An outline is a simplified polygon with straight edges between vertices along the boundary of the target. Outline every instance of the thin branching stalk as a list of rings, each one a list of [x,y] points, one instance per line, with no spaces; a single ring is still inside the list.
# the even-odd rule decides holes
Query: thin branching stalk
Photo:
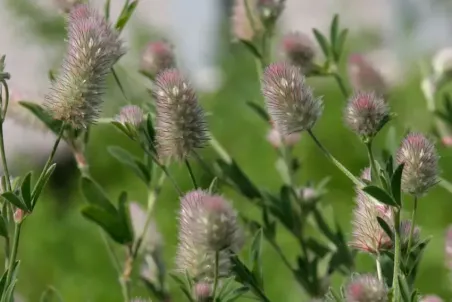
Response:
[[[324,147],[313,133],[312,130],[308,130],[308,132],[311,137],[315,143],[328,159],[356,185],[362,188],[363,184],[358,178],[357,178],[346,168]]]
[[[347,97],[349,96],[343,80],[339,73],[335,72],[330,73],[330,74],[335,80],[339,87],[341,91],[341,92],[345,98],[349,98]]]
[[[190,176],[190,178],[192,182],[194,189],[197,189],[198,187],[193,171],[189,162],[187,158],[185,161],[185,164],[187,168],[188,172]]]
[[[18,250],[20,237],[22,222],[20,222],[15,224],[13,240],[12,249],[9,264],[6,282],[6,286],[10,285],[12,281],[14,264],[16,261]]]
[[[401,260],[401,249],[400,226],[400,209],[396,208],[393,208],[394,223],[395,229],[395,235],[394,250],[395,248],[394,260],[393,281],[392,286],[394,293],[394,302],[398,302],[400,297],[400,291],[399,276]]]
[[[410,254],[410,250],[412,246],[413,236],[415,225],[416,216],[418,204],[418,198],[416,195],[414,198],[414,202],[411,219],[411,224],[409,232],[409,236],[407,248],[408,258]]]
[[[4,172],[6,185],[6,189],[11,192],[11,181],[8,167],[6,157],[4,142],[3,123],[4,123],[7,105],[9,101],[9,91],[8,86],[4,80],[1,82],[5,90],[5,99],[3,103],[3,97],[1,102],[5,109],[2,113],[1,119],[0,122],[0,152],[2,164],[2,167]]]

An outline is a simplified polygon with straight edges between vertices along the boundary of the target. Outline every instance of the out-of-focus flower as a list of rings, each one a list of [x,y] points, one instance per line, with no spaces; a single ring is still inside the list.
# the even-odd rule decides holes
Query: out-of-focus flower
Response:
[[[174,53],[171,45],[164,41],[154,41],[148,43],[142,55],[141,62],[141,71],[152,78],[154,78],[161,72],[167,69],[174,68],[176,65],[176,61]]]
[[[85,0],[54,0],[54,2],[57,7],[61,12],[66,13],[70,13],[71,10],[77,5],[82,4],[86,2]]]
[[[388,296],[388,290],[384,283],[378,280],[378,278],[372,275],[366,274],[368,275],[362,275],[354,276],[347,285],[345,289],[346,302],[388,302],[387,294]]]
[[[351,54],[348,60],[348,74],[350,82],[352,86],[355,91],[368,92],[375,92],[378,96],[383,97],[387,94],[387,86],[383,77],[361,54]]]
[[[196,302],[209,302],[212,297],[211,298],[212,292],[212,284],[204,282],[200,282],[196,284],[195,284],[193,289]]]
[[[437,78],[445,77],[449,77],[452,76],[452,47],[442,49],[436,53],[432,60],[432,66],[435,74]]]
[[[300,32],[292,32],[284,35],[280,43],[279,47],[282,54],[285,60],[286,60],[291,64],[300,68],[301,72],[304,74],[308,74],[313,66],[313,61],[315,57],[315,50],[314,45],[310,38],[306,35]]]
[[[441,142],[442,142],[444,146],[449,147],[451,147],[452,145],[452,136],[446,136],[441,138]]]
[[[144,119],[144,114],[143,110],[139,107],[135,105],[127,105],[122,107],[119,114],[114,119],[123,126],[126,130],[129,137],[135,140],[139,138],[139,132],[143,125]]]
[[[438,164],[438,155],[435,146],[423,135],[419,133],[409,133],[404,139],[401,144],[397,153],[397,160],[398,164],[404,163],[404,167],[402,177],[402,190],[408,193],[418,197],[426,193],[431,187],[437,183],[439,171]]]
[[[444,300],[439,297],[440,296],[434,295],[426,295],[428,296],[424,296],[418,301],[421,302],[443,302]]]
[[[156,138],[159,155],[163,157],[172,157],[181,160],[185,159],[191,152],[198,148],[202,148],[208,140],[206,123],[204,113],[198,102],[197,96],[191,86],[178,70],[174,69],[168,69],[159,74],[155,82],[156,86],[154,93],[156,101]]]
[[[125,52],[118,34],[98,12],[86,5],[76,5],[69,14],[68,33],[68,48],[60,72],[52,85],[51,91],[46,97],[46,105],[55,119],[61,120],[75,128],[84,128],[95,121],[98,117],[104,92],[106,78],[113,66]]]
[[[257,4],[259,0],[235,0],[232,10],[232,19],[231,17],[232,32],[235,38],[240,39],[238,40],[252,41],[256,35],[260,33],[263,29],[263,25],[260,19],[259,13],[257,10]]]
[[[445,253],[446,265],[449,270],[452,270],[452,225],[448,225],[450,226],[447,228],[445,239]]]
[[[179,219],[179,241],[176,262],[178,269],[183,272],[187,272],[192,278],[209,282],[214,279],[215,254],[218,253],[219,259],[219,270],[222,277],[229,275],[230,263],[229,257],[230,251],[237,252],[241,247],[243,243],[243,234],[238,224],[236,213],[228,202],[220,196],[212,195],[204,191],[197,190],[187,193],[181,200],[181,209]]]
[[[158,230],[154,220],[152,218],[146,226],[147,218],[147,214],[141,207],[138,203],[134,202],[129,202],[129,209],[132,226],[134,231],[135,237],[141,236],[143,233],[145,230],[145,236],[142,238],[141,246],[141,250],[148,252],[152,252],[162,247],[163,244],[162,237]],[[146,232],[144,227],[147,227]]]
[[[283,145],[288,147],[292,147],[296,145],[300,139],[300,133],[294,133],[287,135],[283,137],[282,136],[278,130],[274,128],[271,128],[268,133],[267,135],[267,139],[273,147],[277,148],[281,148]]]
[[[400,227],[400,235],[403,247],[408,245],[410,233],[412,222],[411,220],[405,220],[401,222]],[[411,243],[411,247],[415,246],[419,241],[420,239],[420,229],[419,227],[415,225],[413,231],[412,239]]]
[[[372,139],[380,129],[383,123],[389,116],[389,108],[384,100],[373,93],[365,93],[359,92],[350,98],[344,112],[344,117],[346,125],[357,135],[365,139]]]
[[[273,63],[267,67],[264,73],[262,81],[262,92],[266,101],[266,106],[270,116],[279,132],[283,135],[288,135],[293,133],[311,129],[314,125],[322,113],[323,109],[323,101],[319,98],[315,98],[310,87],[306,85],[304,76],[301,75],[299,68],[283,62],[281,63]]]

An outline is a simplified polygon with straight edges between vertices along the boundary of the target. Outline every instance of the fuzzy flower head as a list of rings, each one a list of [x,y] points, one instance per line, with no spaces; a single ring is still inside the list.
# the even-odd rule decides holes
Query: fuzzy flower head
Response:
[[[406,136],[398,150],[397,155],[397,160],[398,164],[404,163],[404,167],[402,177],[402,190],[415,196],[421,196],[426,193],[429,189],[437,183],[439,171],[438,166],[438,155],[435,146],[423,135],[419,133],[411,133]]]
[[[167,69],[174,68],[176,64],[175,56],[171,45],[163,41],[157,41],[148,43],[142,55],[141,64],[141,71],[153,78],[154,78],[162,71]]]
[[[424,296],[418,301],[423,302],[443,302],[444,300],[439,297],[440,296],[434,295],[426,295],[428,296]]]
[[[104,92],[106,78],[113,66],[125,52],[118,34],[98,12],[86,5],[82,4],[72,9],[69,16],[68,29],[68,47],[59,75],[52,84],[51,92],[46,97],[46,105],[55,119],[63,121],[77,129],[84,128],[95,121],[98,117]]]
[[[212,284],[204,282],[200,282],[194,285],[194,287],[193,292],[194,290],[194,296],[196,300],[196,302],[207,302],[211,301],[212,297]]]
[[[144,120],[144,114],[143,110],[139,107],[135,105],[127,105],[122,107],[119,114],[115,118],[116,122],[120,123],[126,130],[129,137],[133,139],[137,139],[139,135],[139,132],[143,124]]]
[[[314,97],[311,88],[306,85],[304,76],[302,76],[299,69],[295,66],[284,63],[273,63],[267,67],[264,73],[262,81],[262,92],[265,98],[267,109],[277,129],[283,135],[288,135],[293,133],[311,129],[314,125],[322,113],[323,109],[323,104],[321,100]]]
[[[372,275],[367,274],[365,275],[360,275],[353,277],[350,281],[346,286],[345,290],[346,302],[388,302],[388,290],[384,283],[378,280],[378,278]]]
[[[354,90],[358,91],[367,92],[375,92],[378,96],[382,96],[386,95],[387,91],[387,87],[385,81],[380,72],[375,69],[365,58],[365,57],[359,54],[351,54],[348,60],[348,74],[350,82]]]
[[[400,233],[401,241],[403,246],[407,247],[409,240],[410,232],[412,224],[412,220],[405,220],[401,222],[400,227]],[[411,243],[411,247],[415,246],[419,241],[420,239],[420,229],[419,227],[415,225],[413,230],[413,234]]]
[[[178,70],[174,69],[169,69],[164,71],[157,76],[155,93],[156,105],[156,138],[159,155],[165,157],[173,157],[180,160],[186,159],[188,155],[197,148],[203,147],[208,139],[204,113],[191,86]]]
[[[231,251],[236,252],[242,247],[242,231],[239,227],[236,214],[232,207],[226,200],[219,196],[210,194],[201,190],[188,192],[181,200],[181,207],[179,219],[179,243],[176,263],[180,271],[187,271],[189,275],[197,280],[211,281],[214,276],[214,270],[215,252],[219,253],[220,272],[223,277],[229,274],[230,264],[229,257]]]
[[[299,32],[292,32],[284,35],[280,43],[280,49],[283,56],[289,63],[300,68],[300,69],[303,74],[307,74],[312,68],[315,55],[314,45],[307,35]]]
[[[389,108],[383,99],[372,93],[362,93],[360,92],[355,95],[349,100],[344,113],[345,124],[357,135],[365,139],[370,139],[374,137],[380,129],[383,122],[389,118]]]

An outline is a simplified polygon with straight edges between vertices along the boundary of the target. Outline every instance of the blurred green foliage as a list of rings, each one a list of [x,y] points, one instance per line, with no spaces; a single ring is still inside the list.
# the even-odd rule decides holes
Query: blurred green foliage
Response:
[[[19,257],[22,261],[18,292],[30,301],[36,301],[47,286],[52,285],[60,291],[66,302],[95,301],[121,301],[120,287],[98,231],[94,225],[83,218],[79,211],[84,202],[79,189],[78,173],[76,169],[67,169],[59,172],[70,180],[65,186],[49,188],[24,226],[20,246]],[[280,187],[281,181],[275,169],[276,153],[265,139],[268,128],[246,105],[247,100],[263,101],[259,91],[259,84],[253,59],[240,45],[225,45],[222,64],[225,75],[224,87],[214,94],[200,96],[204,108],[213,114],[209,116],[210,129],[251,178],[259,185],[274,190]],[[418,219],[423,236],[433,236],[420,268],[417,285],[422,293],[436,293],[445,298],[452,298],[449,279],[444,264],[444,238],[446,226],[452,222],[452,210],[451,195],[438,187],[420,201]],[[357,175],[367,166],[367,156],[364,147],[355,136],[343,127],[342,114],[345,101],[332,79],[309,79],[317,95],[323,95],[325,106],[324,114],[314,131],[335,156]],[[132,145],[128,139],[109,125],[98,125],[93,128],[88,154],[93,176],[105,189],[109,196],[116,197],[123,190],[128,191],[130,198],[146,205],[146,189],[133,175],[108,154],[107,145],[119,145],[139,155],[138,147]],[[332,205],[331,218],[334,214],[349,234],[351,214],[354,204],[354,193],[351,182],[329,163],[307,137],[303,136],[294,153],[302,160],[302,172],[297,180],[301,184],[310,179],[318,181],[327,175],[332,177],[325,202]],[[399,139],[407,127],[423,131],[430,131],[431,117],[427,115],[419,85],[419,77],[415,72],[406,79],[404,85],[393,90],[389,101],[393,111],[399,115],[391,124],[396,126]],[[270,247],[264,244],[264,272],[266,292],[272,301],[306,301],[301,290]],[[43,14],[41,9],[25,0],[7,0],[10,13],[22,19],[26,18],[32,30],[46,42],[61,43],[64,36],[63,19],[47,13]],[[167,183],[156,205],[155,218],[165,240],[164,254],[169,268],[173,268],[172,263],[177,242],[177,220],[178,202],[177,195]],[[150,98],[129,76],[138,77],[138,72],[122,66],[118,75],[124,80],[125,89],[134,103],[149,102]],[[124,101],[114,81],[110,79],[105,116],[111,116]],[[225,190],[223,194],[233,201],[236,208],[252,216],[258,213],[250,203],[230,190]],[[294,261],[296,243],[279,227],[278,240],[287,256]],[[440,148],[441,164],[444,178],[452,179],[452,167],[451,150]],[[191,187],[190,180],[183,165],[174,164],[171,168],[182,188],[188,191]],[[374,271],[370,257],[359,255],[358,272]],[[144,44],[151,34],[145,35],[139,28],[139,37],[131,47]],[[195,172],[206,188],[210,181],[195,164]],[[138,281],[132,296],[145,296],[146,292]],[[365,48],[360,40],[346,44],[347,51],[356,47]],[[182,296],[172,282],[173,301],[180,301]],[[216,155],[208,148],[201,153],[210,160]],[[383,146],[386,130],[378,136],[376,145]],[[332,280],[335,287],[339,286],[343,280],[339,278]],[[412,206],[406,195],[407,209]]]

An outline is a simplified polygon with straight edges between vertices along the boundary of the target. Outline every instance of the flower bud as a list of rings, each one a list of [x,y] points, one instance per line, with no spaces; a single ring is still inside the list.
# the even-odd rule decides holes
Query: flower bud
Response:
[[[424,296],[418,301],[421,302],[443,302],[443,298],[442,300],[439,296],[435,295],[426,295],[428,296]]]
[[[200,282],[194,285],[194,296],[196,300],[196,302],[207,302],[211,301],[212,297],[212,285],[208,283],[204,282]]]
[[[197,148],[203,147],[208,139],[204,113],[198,102],[197,96],[191,86],[178,70],[174,69],[169,69],[161,73],[157,76],[155,93],[156,105],[156,138],[159,155],[166,157],[173,157],[179,160],[184,160],[193,151]]]
[[[423,135],[419,133],[409,133],[402,142],[397,153],[397,161],[399,165],[404,163],[404,167],[402,177],[402,190],[408,193],[418,197],[426,193],[431,187],[437,183],[439,171],[438,170],[438,156],[435,146]]]
[[[251,41],[253,40],[255,36],[263,30],[263,26],[259,17],[256,4],[260,0],[235,0],[232,10],[232,19],[231,17],[232,31],[234,37],[240,40]]]
[[[78,5],[70,12],[68,27],[68,48],[60,72],[52,85],[51,91],[46,97],[46,105],[55,119],[60,120],[77,129],[84,128],[95,121],[98,117],[104,92],[106,78],[113,66],[125,52],[118,34],[98,12],[85,5]]]
[[[451,77],[452,75],[452,47],[448,47],[450,48],[446,48],[442,49],[436,53],[432,60],[432,65],[435,75],[437,78],[446,77]]]
[[[364,139],[372,139],[378,132],[381,128],[383,124],[389,117],[389,108],[383,99],[377,96],[373,93],[358,93],[349,100],[344,113],[345,124],[356,134]]]
[[[383,77],[362,55],[358,54],[351,54],[348,60],[348,74],[350,82],[352,87],[355,91],[368,92],[375,92],[378,96],[383,97],[387,94],[387,86]]]
[[[281,148],[283,145],[288,147],[292,147],[296,145],[300,139],[300,134],[298,133],[294,133],[287,135],[283,137],[282,136],[277,129],[273,128],[268,132],[267,136],[267,140],[273,147],[277,148]]]
[[[219,253],[219,265],[220,275],[225,276],[229,275],[230,263],[230,251],[236,252],[242,247],[242,231],[239,227],[237,220],[237,215],[229,203],[220,196],[212,195],[204,191],[198,190],[187,193],[181,200],[181,209],[179,219],[179,243],[176,263],[179,270],[188,272],[191,277],[200,280],[212,281],[214,277],[215,253]]]
[[[313,66],[313,62],[315,55],[314,45],[307,35],[299,32],[293,32],[283,36],[282,40],[280,44],[280,49],[282,54],[286,61],[295,66],[299,67],[303,74],[308,74],[311,70]]]
[[[388,302],[387,294],[388,296],[388,290],[384,283],[378,280],[375,276],[369,274],[354,276],[347,285],[345,289],[346,302]]]
[[[267,109],[279,132],[283,135],[288,135],[293,133],[311,129],[314,125],[322,113],[323,109],[323,104],[320,98],[315,98],[311,89],[305,83],[305,78],[301,75],[300,71],[297,67],[284,63],[273,63],[267,67],[264,73],[262,81],[262,92],[265,98]]]
[[[139,107],[135,105],[128,105],[121,108],[120,113],[114,119],[123,126],[126,130],[129,137],[133,139],[137,139],[139,135],[139,131],[143,125],[144,119],[144,114],[143,110]]]
[[[14,212],[13,219],[14,217],[14,222],[17,224],[22,222],[25,216],[25,214],[24,210],[17,208],[16,208]]]
[[[148,43],[142,55],[141,64],[141,71],[152,78],[155,78],[158,74],[164,70],[169,69],[175,67],[176,63],[175,56],[171,45],[163,41],[157,41]]]
[[[446,267],[450,270],[452,270],[452,225],[448,225],[450,226],[447,228],[445,239],[445,251]]]

